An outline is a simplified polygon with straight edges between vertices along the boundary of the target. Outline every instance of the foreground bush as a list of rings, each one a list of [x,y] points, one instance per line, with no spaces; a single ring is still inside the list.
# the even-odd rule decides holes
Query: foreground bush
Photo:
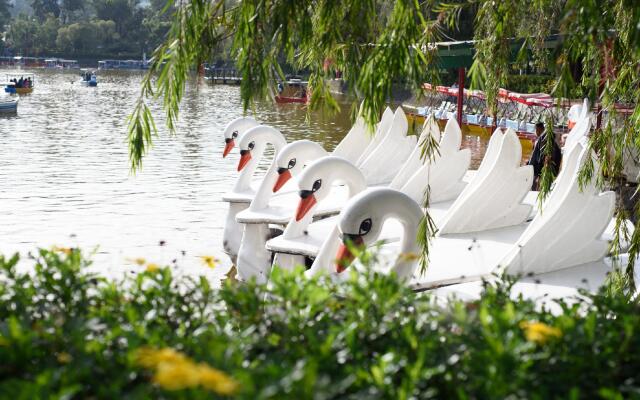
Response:
[[[586,301],[564,306],[558,317],[537,308],[529,301],[508,299],[508,283],[487,287],[481,300],[472,303],[454,302],[439,307],[428,294],[414,294],[388,276],[355,276],[347,284],[335,285],[323,279],[306,280],[300,272],[286,274],[276,271],[269,286],[227,284],[215,291],[205,279],[174,279],[170,268],[153,268],[118,283],[86,273],[87,262],[79,251],[55,252],[40,250],[30,274],[19,273],[16,267],[18,258],[0,258],[0,397],[15,399],[61,398],[70,399],[105,398],[206,398],[232,396],[243,398],[522,398],[616,398],[640,396],[640,315],[638,305],[622,294],[599,294]]]

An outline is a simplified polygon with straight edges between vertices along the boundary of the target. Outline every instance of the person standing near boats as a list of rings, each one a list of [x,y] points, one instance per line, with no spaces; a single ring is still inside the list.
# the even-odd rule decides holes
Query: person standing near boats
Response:
[[[532,190],[539,190],[540,182],[543,168],[546,164],[550,167],[554,178],[558,174],[561,162],[562,154],[560,148],[555,139],[555,137],[551,138],[547,138],[547,132],[545,132],[545,126],[543,122],[538,122],[536,125],[536,134],[537,138],[530,158],[527,164],[533,166],[534,172],[534,177],[532,186]],[[546,147],[550,142],[552,146],[551,152]]]

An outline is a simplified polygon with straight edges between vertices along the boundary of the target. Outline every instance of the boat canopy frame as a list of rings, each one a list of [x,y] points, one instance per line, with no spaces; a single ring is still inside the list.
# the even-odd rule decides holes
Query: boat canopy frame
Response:
[[[5,74],[6,78],[6,81],[1,83],[0,82],[1,85],[6,87],[15,85],[15,83],[10,81],[13,78],[19,79],[20,78],[25,78],[30,77],[32,82],[32,89],[35,85],[36,80],[35,78],[35,74],[33,73],[7,73]]]

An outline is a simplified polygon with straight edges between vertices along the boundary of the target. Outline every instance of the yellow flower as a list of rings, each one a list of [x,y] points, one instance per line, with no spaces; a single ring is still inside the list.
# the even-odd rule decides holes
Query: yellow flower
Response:
[[[154,370],[153,381],[165,390],[177,390],[196,387],[200,386],[204,388],[215,392],[219,394],[228,395],[235,393],[238,388],[237,382],[224,373],[204,363],[196,363],[185,355],[170,348],[159,349],[143,348],[136,353],[136,363],[141,366]]]
[[[238,390],[238,383],[226,374],[205,364],[198,364],[200,383],[202,387],[223,395],[232,395]]]
[[[521,321],[519,325],[524,332],[525,336],[528,341],[533,342],[538,344],[542,344],[546,343],[550,339],[559,339],[562,335],[562,331],[559,329],[540,322]]]
[[[153,263],[149,263],[148,265],[147,263],[146,270],[147,272],[151,272],[152,273],[158,271],[160,267],[157,264]]]
[[[160,363],[179,363],[186,362],[189,360],[185,355],[170,348],[156,349],[146,347],[138,350],[136,354],[136,363],[146,368],[152,369],[157,368]]]
[[[212,256],[200,256],[201,259],[204,264],[210,268],[214,269],[216,265],[220,260]]]
[[[165,362],[161,363],[157,366],[153,381],[166,390],[177,390],[194,387],[198,386],[200,379],[198,368],[192,362],[189,361],[185,362],[175,362],[177,363]]]
[[[53,246],[51,251],[63,253],[67,255],[69,255],[72,253],[73,249],[71,248],[55,246]]]
[[[72,361],[73,357],[69,354],[65,352],[62,352],[57,354],[57,361],[63,364],[67,364]]]

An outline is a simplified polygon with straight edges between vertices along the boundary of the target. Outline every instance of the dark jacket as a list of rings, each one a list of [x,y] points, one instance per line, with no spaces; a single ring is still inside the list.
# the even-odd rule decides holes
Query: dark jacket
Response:
[[[534,177],[539,177],[545,164],[545,157],[546,133],[540,136],[536,141],[528,164],[533,166],[534,172]],[[553,148],[550,155],[549,163],[555,176],[557,175],[561,164],[561,150],[555,140],[553,140]]]

